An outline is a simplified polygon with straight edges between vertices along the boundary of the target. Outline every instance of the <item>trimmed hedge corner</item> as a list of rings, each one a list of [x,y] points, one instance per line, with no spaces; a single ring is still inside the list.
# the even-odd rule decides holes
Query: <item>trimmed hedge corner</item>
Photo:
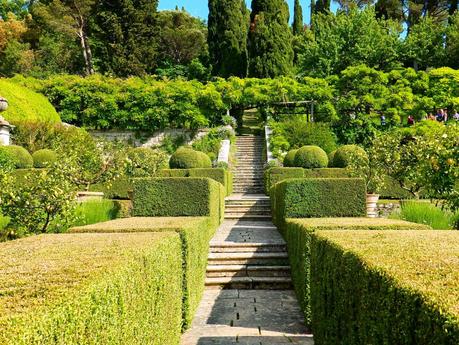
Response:
[[[107,184],[102,183],[98,184],[91,185],[89,189],[90,191],[99,192],[103,192],[105,198],[109,199],[120,200],[125,200],[129,199],[129,195],[133,188],[132,180],[126,177],[121,177]]]
[[[351,177],[349,173],[346,169],[336,168],[307,169],[299,168],[293,168],[277,167],[275,168],[271,168],[265,171],[264,176],[265,190],[266,194],[269,194],[270,188],[277,183],[287,179],[296,178],[344,178]]]
[[[431,228],[427,226],[404,221],[384,219],[362,218],[310,218],[308,219],[287,219],[284,228],[284,236],[287,243],[293,283],[301,307],[304,312],[306,322],[310,327],[311,321],[310,289],[311,249],[311,237],[314,232],[320,230],[406,230],[430,230]],[[349,236],[353,235],[352,231],[343,231]]]
[[[360,217],[366,216],[366,189],[364,179],[348,178],[327,179],[319,178],[313,179],[291,179],[278,183],[272,188],[271,199],[274,223],[282,229],[283,222],[287,218],[335,217]]]
[[[0,255],[2,264],[0,270],[0,343],[21,345],[38,344],[156,344],[179,344],[181,329],[182,283],[180,250],[181,246],[179,235],[172,233],[157,234],[142,233],[138,234],[52,234],[36,236],[0,244]]]
[[[216,227],[209,217],[167,217],[147,218],[138,217],[132,218],[120,219],[71,229],[70,232],[79,233],[91,232],[96,233],[137,232],[166,232],[171,231],[179,233],[182,243],[183,281],[183,327],[187,329],[190,325],[203,293],[209,247],[209,242],[214,234]]]
[[[311,294],[313,321],[314,341],[323,345],[348,344],[400,344],[425,345],[430,344],[459,345],[459,233],[452,231],[395,231],[385,232],[357,231],[352,233],[340,231],[322,231],[312,235],[311,248]]]
[[[223,186],[219,183],[209,178],[193,178],[145,178],[133,180],[134,189],[133,198],[133,215],[143,217],[169,217],[192,216],[210,216],[216,226],[222,221],[224,216],[224,204],[225,192]]]
[[[222,168],[196,168],[194,169],[164,169],[159,171],[157,175],[159,177],[207,177],[212,179],[222,184],[226,191],[226,195],[228,196],[232,194],[233,187],[232,184],[232,172],[226,169]]]

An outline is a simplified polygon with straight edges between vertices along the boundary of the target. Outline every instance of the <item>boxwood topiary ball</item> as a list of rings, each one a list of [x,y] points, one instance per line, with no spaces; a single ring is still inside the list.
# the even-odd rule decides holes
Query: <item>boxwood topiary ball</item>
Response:
[[[333,166],[337,168],[346,168],[350,164],[351,160],[355,159],[359,159],[359,161],[363,161],[368,162],[368,158],[367,154],[364,149],[356,145],[344,145],[337,150],[334,156],[333,161]]]
[[[37,151],[32,155],[34,168],[44,168],[48,167],[57,161],[57,153],[52,150],[47,149],[43,149]]]
[[[179,169],[202,168],[211,168],[212,164],[210,159],[205,153],[188,148],[179,148],[171,157],[169,161],[169,165],[171,169]]]
[[[294,162],[296,167],[300,167],[309,169],[316,168],[324,168],[328,166],[328,158],[327,154],[324,150],[317,146],[304,146],[298,150],[295,156]]]
[[[295,156],[298,150],[299,149],[295,149],[288,151],[288,152],[284,158],[283,165],[285,167],[294,167],[295,165]]]
[[[334,164],[334,157],[336,153],[337,150],[335,150],[331,152],[328,154],[329,164],[328,162],[328,167],[331,168],[335,167]]]
[[[33,159],[29,152],[24,148],[20,146],[12,145],[8,145],[10,146],[0,146],[0,150],[4,151],[12,157],[14,157],[14,163],[16,168],[19,169],[28,169],[33,167]]]

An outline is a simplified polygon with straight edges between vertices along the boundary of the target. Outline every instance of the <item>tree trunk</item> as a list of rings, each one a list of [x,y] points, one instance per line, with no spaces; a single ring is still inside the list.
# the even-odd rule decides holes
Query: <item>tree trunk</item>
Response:
[[[92,62],[92,54],[91,49],[89,45],[88,39],[86,35],[82,26],[79,29],[78,34],[80,41],[85,62],[85,71],[87,75],[91,75],[94,74],[94,70]]]

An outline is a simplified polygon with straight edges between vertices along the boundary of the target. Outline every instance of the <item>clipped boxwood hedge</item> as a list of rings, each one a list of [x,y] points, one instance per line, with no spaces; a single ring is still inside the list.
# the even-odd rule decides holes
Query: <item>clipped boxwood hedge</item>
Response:
[[[0,343],[20,345],[41,344],[177,344],[180,338],[182,297],[181,246],[179,235],[172,233],[157,234],[142,233],[138,234],[52,234],[36,236],[0,244],[0,255],[2,264],[0,268]]]
[[[108,183],[102,183],[91,185],[89,189],[90,191],[99,192],[103,192],[105,198],[119,200],[125,200],[129,199],[129,195],[133,188],[132,180],[126,177],[122,177]]]
[[[103,233],[126,232],[166,232],[171,231],[179,233],[182,243],[183,279],[183,324],[184,328],[189,327],[203,293],[209,247],[209,242],[217,228],[208,217],[136,217],[115,220],[71,229],[70,232],[82,233],[87,232]]]
[[[343,178],[350,177],[349,173],[345,169],[337,168],[306,169],[301,168],[297,168],[275,167],[266,170],[264,174],[265,192],[269,195],[269,191],[273,185],[284,180],[294,178]]]
[[[366,187],[363,179],[349,178],[315,178],[311,179],[291,179],[278,183],[272,188],[271,199],[274,223],[280,227],[282,232],[282,226],[286,218],[336,217],[355,217],[366,216]]]
[[[48,167],[55,163],[58,159],[56,152],[52,150],[48,149],[43,149],[37,151],[32,154],[34,168],[38,168],[39,169]]]
[[[232,186],[232,172],[226,169],[222,168],[197,168],[195,169],[163,169],[158,172],[157,177],[207,177],[212,179],[222,184],[226,191],[227,196],[232,194],[233,187]]]
[[[311,323],[310,288],[311,250],[311,237],[313,232],[321,230],[431,230],[430,226],[403,221],[378,218],[357,218],[319,218],[297,219],[287,219],[284,228],[284,237],[287,243],[293,283],[301,307],[305,315],[306,322],[310,327]]]
[[[314,234],[311,243],[311,294],[313,321],[314,341],[323,345],[348,344],[392,344],[423,345],[431,344],[452,345],[459,345],[459,233],[454,231],[395,231],[385,232],[357,231],[352,233],[340,231],[322,231]]]
[[[134,191],[133,196],[133,215],[143,217],[169,217],[192,216],[210,216],[216,226],[223,220],[224,212],[225,191],[221,184],[209,178],[191,178],[150,178],[134,179],[133,182]]]
[[[11,157],[14,164],[17,169],[29,169],[33,167],[33,159],[31,154],[24,148],[20,146],[15,145],[3,146],[0,145],[0,151],[4,152]]]

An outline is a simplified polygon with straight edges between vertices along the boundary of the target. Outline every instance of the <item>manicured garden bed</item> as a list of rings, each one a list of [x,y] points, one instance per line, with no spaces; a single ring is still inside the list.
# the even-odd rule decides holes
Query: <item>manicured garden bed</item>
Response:
[[[376,231],[357,231],[353,232],[335,231],[320,231],[311,236],[311,290],[312,322],[315,342],[323,345],[334,344],[431,344],[454,345],[459,343],[459,233],[452,231]]]
[[[178,344],[181,329],[182,281],[181,243],[178,235],[173,233],[139,233],[135,234],[85,234],[41,235],[0,244],[0,344],[139,344]]]

